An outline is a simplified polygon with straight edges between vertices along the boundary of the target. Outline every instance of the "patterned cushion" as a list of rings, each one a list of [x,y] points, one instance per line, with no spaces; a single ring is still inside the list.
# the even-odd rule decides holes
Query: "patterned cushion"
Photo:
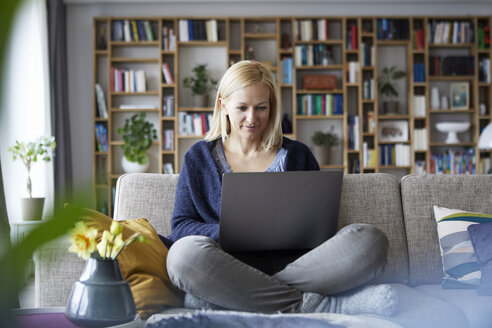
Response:
[[[492,215],[483,214],[447,208],[438,206],[434,206],[434,214],[436,219],[442,258],[444,273],[444,278],[442,282],[442,288],[478,288],[481,275],[480,271],[467,228],[471,225],[481,223],[492,222]]]
[[[492,223],[486,223],[482,224],[469,225],[468,230],[473,247],[481,273],[481,279],[479,289],[477,293],[479,295],[485,295],[492,296]]]

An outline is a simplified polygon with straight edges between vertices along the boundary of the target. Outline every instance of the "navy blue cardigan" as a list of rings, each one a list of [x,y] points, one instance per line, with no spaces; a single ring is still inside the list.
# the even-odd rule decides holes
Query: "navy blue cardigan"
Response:
[[[200,235],[207,236],[218,242],[219,232],[219,223],[221,200],[222,177],[212,155],[212,150],[218,141],[200,141],[193,145],[185,155],[177,186],[175,203],[171,223],[171,235],[166,237],[172,242],[189,235]],[[284,137],[282,147],[288,151],[285,160],[285,171],[296,171],[319,170],[319,166],[310,149],[304,144]]]

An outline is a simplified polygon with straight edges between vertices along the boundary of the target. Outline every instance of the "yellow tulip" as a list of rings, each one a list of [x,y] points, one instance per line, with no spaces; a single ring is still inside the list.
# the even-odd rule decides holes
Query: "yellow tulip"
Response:
[[[114,236],[107,230],[103,232],[101,241],[97,245],[97,249],[101,257],[105,259],[110,259],[108,258],[114,259],[124,244],[121,233],[115,236]]]
[[[77,255],[85,260],[89,259],[92,252],[96,251],[96,243],[97,229],[92,228],[88,228],[83,222],[80,221],[75,224],[75,228],[71,231],[70,236],[71,246],[69,247],[69,251],[77,254]]]
[[[122,225],[118,222],[117,221],[113,221],[110,228],[110,231],[113,236],[115,236],[121,233],[123,229]]]

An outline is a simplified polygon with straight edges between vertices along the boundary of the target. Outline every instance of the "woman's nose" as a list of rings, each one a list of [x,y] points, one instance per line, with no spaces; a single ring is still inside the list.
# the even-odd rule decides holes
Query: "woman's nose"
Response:
[[[246,115],[246,117],[248,121],[252,122],[254,119],[255,112],[253,108],[251,107],[247,110]]]

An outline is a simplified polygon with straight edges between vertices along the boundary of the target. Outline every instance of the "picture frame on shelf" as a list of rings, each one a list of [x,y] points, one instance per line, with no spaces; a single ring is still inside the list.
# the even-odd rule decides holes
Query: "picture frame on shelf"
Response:
[[[465,110],[469,109],[469,82],[458,82],[456,83],[450,83],[450,110]]]
[[[386,121],[380,121],[378,125],[378,131],[379,141],[384,142],[404,142],[408,141],[408,121],[404,120],[390,120]]]

